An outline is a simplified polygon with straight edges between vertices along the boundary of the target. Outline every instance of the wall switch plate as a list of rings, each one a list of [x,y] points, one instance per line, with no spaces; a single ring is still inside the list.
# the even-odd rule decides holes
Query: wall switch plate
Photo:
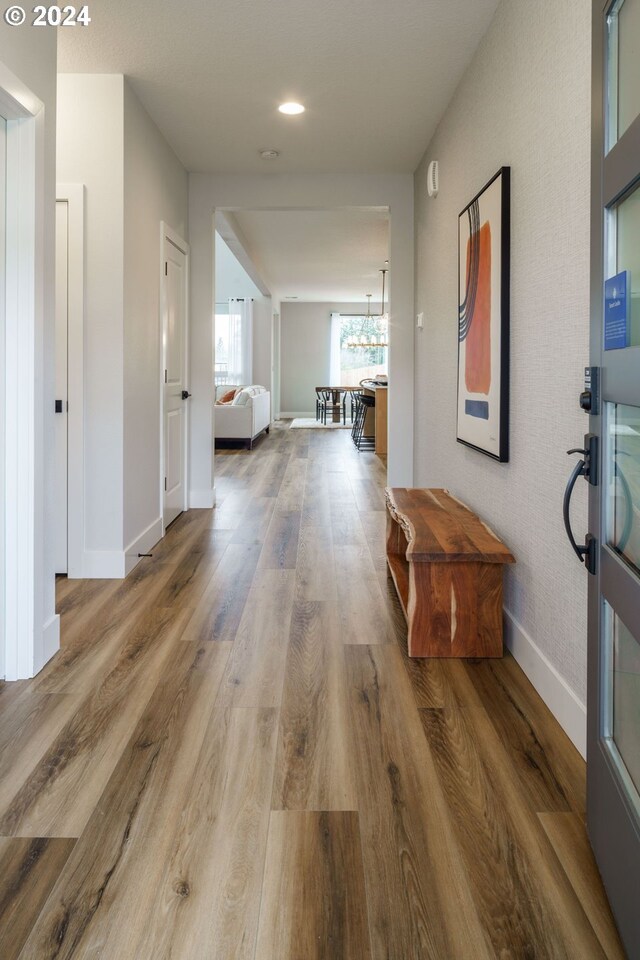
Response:
[[[424,314],[425,313],[421,312],[417,315],[417,327],[421,330],[424,326]]]

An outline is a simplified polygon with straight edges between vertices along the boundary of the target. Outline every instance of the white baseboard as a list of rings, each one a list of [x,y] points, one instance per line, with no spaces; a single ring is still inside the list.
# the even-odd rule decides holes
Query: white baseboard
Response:
[[[204,509],[212,509],[215,505],[216,499],[215,486],[209,490],[191,490],[189,493],[189,508]]]
[[[280,419],[315,418],[315,411],[311,411],[307,412],[282,412],[278,415]]]
[[[140,553],[149,553],[151,549],[163,536],[163,525],[162,518],[158,517],[136,538],[126,547],[124,554],[124,565],[125,577],[129,574],[141,559],[138,555]]]
[[[125,575],[124,551],[84,550],[82,557],[82,567],[79,579],[122,579]]]
[[[58,651],[60,647],[60,615],[54,614],[45,624],[43,628],[41,654],[39,661],[34,663],[34,677]]]
[[[504,609],[505,644],[530,681],[565,731],[582,756],[586,758],[586,706],[582,703],[534,641],[509,611]]]
[[[81,571],[77,578],[92,579],[124,579],[139,562],[138,553],[149,553],[151,549],[162,537],[162,518],[157,518],[122,551],[114,550],[87,550],[83,551]]]

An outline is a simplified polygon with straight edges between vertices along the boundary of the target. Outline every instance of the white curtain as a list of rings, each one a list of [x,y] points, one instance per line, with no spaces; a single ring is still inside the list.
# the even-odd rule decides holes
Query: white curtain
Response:
[[[253,301],[249,299],[241,300],[229,299],[229,339],[228,362],[228,383],[244,386],[252,384],[253,372]]]
[[[341,347],[340,343],[341,323],[341,315],[338,313],[331,313],[330,354],[330,359],[329,382],[326,386],[340,386],[341,370]]]

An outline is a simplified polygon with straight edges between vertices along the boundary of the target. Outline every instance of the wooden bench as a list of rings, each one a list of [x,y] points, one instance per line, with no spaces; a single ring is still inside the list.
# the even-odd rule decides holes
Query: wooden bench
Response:
[[[411,657],[501,657],[503,652],[502,599],[503,564],[515,562],[514,557],[492,531],[467,507],[444,489],[387,488],[387,561],[408,625],[408,652]]]

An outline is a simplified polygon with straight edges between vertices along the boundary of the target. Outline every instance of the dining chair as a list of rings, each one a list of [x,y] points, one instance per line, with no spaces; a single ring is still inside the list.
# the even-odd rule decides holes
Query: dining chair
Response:
[[[326,426],[327,420],[327,413],[331,414],[332,421],[337,412],[337,423],[342,419],[346,425],[346,396],[344,402],[341,398],[342,391],[331,388],[326,388],[322,390],[323,401],[322,404],[323,422]]]

